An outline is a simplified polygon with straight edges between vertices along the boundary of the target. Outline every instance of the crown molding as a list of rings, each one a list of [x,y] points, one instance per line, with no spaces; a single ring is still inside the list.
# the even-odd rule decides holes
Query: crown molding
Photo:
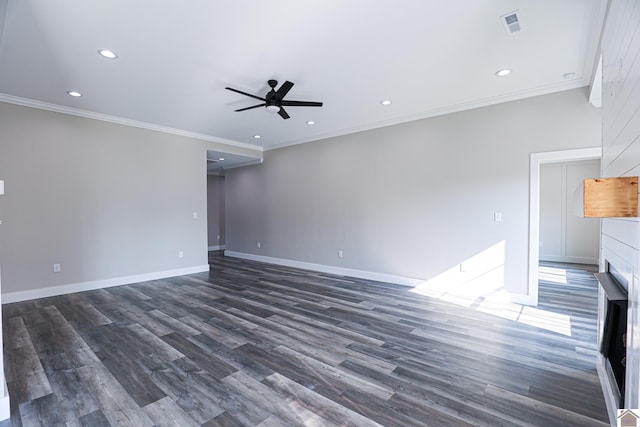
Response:
[[[78,109],[26,98],[0,93],[0,102],[2,102],[44,110],[80,117],[133,127],[169,134],[232,146],[240,148],[255,150],[260,152],[264,151],[262,146],[227,139],[165,126],[123,118],[115,116]]]
[[[317,134],[307,138],[266,146],[263,151],[268,151],[309,142],[347,135],[410,122],[483,107],[540,96],[584,87],[589,85],[582,79],[579,78],[571,81],[542,86],[536,88],[513,92],[496,96],[483,98],[454,105],[437,108],[420,113],[409,115],[356,127],[343,129],[337,131],[321,134]]]
[[[539,96],[584,87],[590,84],[579,78],[574,80],[486,98],[430,110],[424,112],[368,124],[310,136],[311,137],[265,146],[252,144],[174,128],[88,111],[0,93],[0,102],[4,102],[19,105],[118,124],[156,131],[216,143],[263,152],[300,144],[391,126],[443,115]]]

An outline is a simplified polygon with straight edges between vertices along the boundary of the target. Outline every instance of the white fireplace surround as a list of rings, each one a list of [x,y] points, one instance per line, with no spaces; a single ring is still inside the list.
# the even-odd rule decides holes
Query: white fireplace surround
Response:
[[[607,408],[609,419],[614,427],[617,416],[617,409],[621,407],[628,408],[634,408],[638,398],[638,386],[632,378],[637,378],[638,362],[633,356],[633,352],[627,352],[625,387],[625,402],[620,406],[620,394],[609,361],[598,351],[596,362],[596,366]],[[634,281],[634,267],[626,260],[625,253],[619,253],[610,249],[611,243],[607,241],[607,245],[603,245],[603,251],[599,270],[603,272],[608,271],[608,264],[615,268],[615,272],[610,272],[627,291],[629,299],[629,306],[627,318],[627,348],[631,347],[633,329],[632,325],[633,319],[637,317],[637,307],[632,302],[632,293]],[[598,339],[597,348],[600,349],[604,327],[607,301],[607,297],[603,288],[599,285],[598,302]],[[615,247],[620,251],[624,252],[624,247]],[[631,311],[636,311],[635,317]]]
[[[618,387],[613,370],[607,357],[600,352],[602,348],[602,342],[604,335],[604,328],[608,303],[607,304],[608,297],[602,283],[599,278],[600,284],[598,294],[598,349],[596,366],[610,418],[617,408],[621,408],[621,392]],[[621,285],[628,290],[628,288],[623,281],[620,281]],[[608,269],[605,266],[605,271]]]

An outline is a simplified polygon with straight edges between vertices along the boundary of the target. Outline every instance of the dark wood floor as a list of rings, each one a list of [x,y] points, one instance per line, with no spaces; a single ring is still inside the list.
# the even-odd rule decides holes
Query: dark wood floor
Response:
[[[595,368],[596,285],[589,272],[567,269],[568,284],[541,281],[539,311],[519,313],[513,320],[410,292],[408,287],[334,276],[227,258],[211,253],[211,272],[12,304],[3,306],[6,372],[13,414],[2,426],[287,426],[414,426],[606,426],[606,411]],[[552,313],[568,325],[568,335],[522,323],[536,314]]]

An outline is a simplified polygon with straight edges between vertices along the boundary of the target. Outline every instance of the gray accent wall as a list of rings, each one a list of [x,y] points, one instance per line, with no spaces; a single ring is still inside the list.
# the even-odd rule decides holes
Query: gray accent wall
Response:
[[[232,148],[239,154],[248,154],[247,150],[170,134],[4,103],[0,103],[0,179],[5,180],[5,195],[0,198],[0,256],[3,294],[90,282],[108,284],[119,278],[207,266],[207,192],[206,149]],[[52,264],[61,264],[61,272],[54,273]]]
[[[224,246],[225,242],[225,177],[216,175],[208,175],[207,180],[208,238],[208,248]]]
[[[505,291],[527,294],[529,157],[531,153],[593,147],[600,145],[601,113],[587,102],[587,92],[584,88],[436,117],[265,152],[263,164],[228,171],[226,175],[226,249],[233,252],[411,278],[429,279],[503,245],[502,265]],[[496,212],[502,215],[502,222],[494,222]]]

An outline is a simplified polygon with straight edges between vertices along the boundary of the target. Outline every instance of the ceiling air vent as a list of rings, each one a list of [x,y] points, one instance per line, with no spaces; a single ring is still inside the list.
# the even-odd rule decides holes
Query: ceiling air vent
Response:
[[[522,30],[521,24],[517,14],[517,10],[511,13],[501,16],[501,20],[508,34],[516,33]]]

